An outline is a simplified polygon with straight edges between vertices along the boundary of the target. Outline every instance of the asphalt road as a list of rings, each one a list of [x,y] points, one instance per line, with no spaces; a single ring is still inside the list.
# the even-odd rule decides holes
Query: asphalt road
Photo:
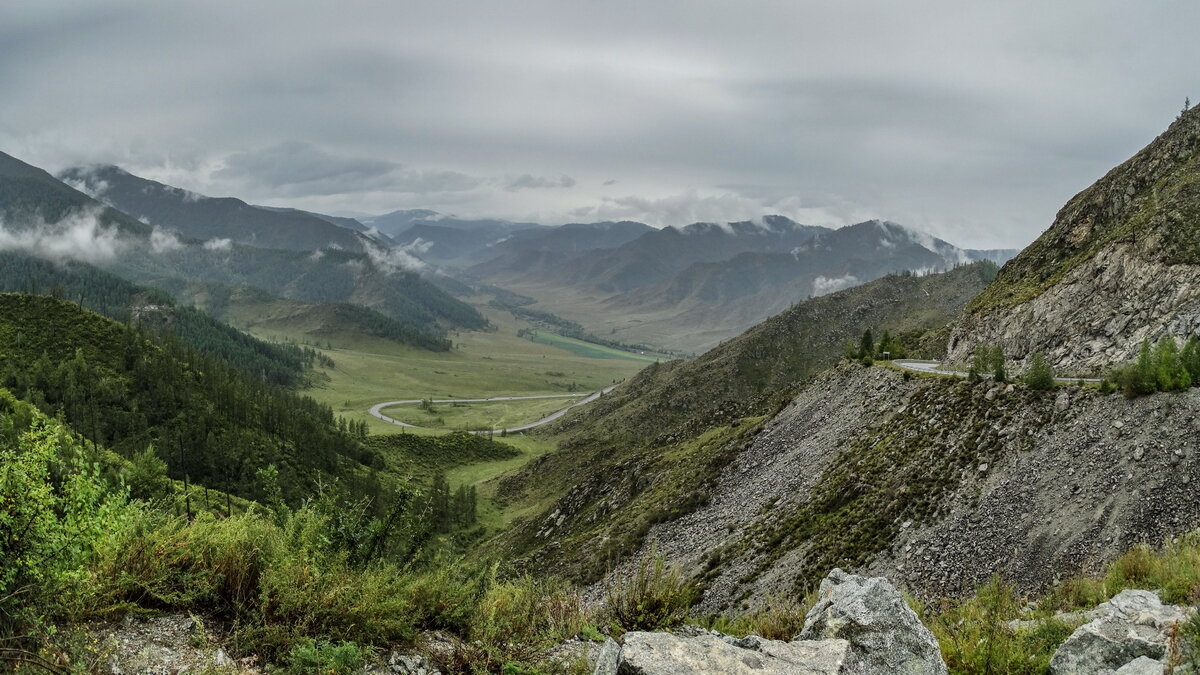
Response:
[[[907,359],[900,359],[890,362],[895,366],[909,371],[965,378],[970,374],[963,371],[941,369],[939,361],[922,361]],[[1068,378],[1056,377],[1054,381],[1062,383],[1097,383],[1102,381],[1098,378]],[[984,375],[985,378],[991,375]]]
[[[587,394],[568,394],[521,396],[501,396],[485,398],[432,400],[432,403],[475,403],[505,401],[556,399],[561,398],[576,398],[581,399],[557,411],[530,423],[502,430],[498,429],[492,433],[513,433],[527,430],[543,425],[561,418],[565,413],[574,408],[594,401],[604,394],[612,391],[617,385],[612,385],[600,391]],[[385,415],[381,412],[385,408],[402,405],[413,405],[421,403],[421,399],[380,402],[369,409],[369,414],[385,422],[403,427],[419,428],[415,425],[405,423]],[[471,433],[489,433],[486,431],[477,431]]]

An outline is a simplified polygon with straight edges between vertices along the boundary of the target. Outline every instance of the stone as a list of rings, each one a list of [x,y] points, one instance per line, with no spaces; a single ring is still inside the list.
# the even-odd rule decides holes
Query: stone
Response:
[[[892,673],[944,675],[948,672],[937,641],[906,603],[897,589],[882,577],[866,578],[835,569],[821,582],[818,601],[806,616],[805,625],[796,640],[844,639],[850,643],[850,656],[842,672],[855,674]]]
[[[617,675],[620,658],[621,648],[611,637],[605,640],[601,649],[593,675]]]
[[[1079,626],[1055,653],[1050,664],[1050,672],[1056,675],[1122,672],[1134,673],[1161,672],[1180,624],[1191,616],[1191,609],[1164,604],[1154,592],[1133,589],[1123,591],[1115,597],[1086,613],[1089,623]],[[1147,661],[1158,664],[1159,670],[1147,670]]]
[[[843,640],[800,641],[786,642],[766,639],[756,636],[739,640],[716,634],[703,634],[691,636],[659,632],[631,632],[624,635],[617,672],[621,675],[682,675],[690,673],[754,674],[763,675],[831,675],[844,672],[843,668],[849,653],[849,643]]]
[[[1118,669],[1114,675],[1163,675],[1165,668],[1164,664],[1145,656],[1141,656]]]
[[[218,648],[215,653],[213,659],[213,664],[219,668],[225,668],[233,665],[232,659],[229,658],[223,648]]]

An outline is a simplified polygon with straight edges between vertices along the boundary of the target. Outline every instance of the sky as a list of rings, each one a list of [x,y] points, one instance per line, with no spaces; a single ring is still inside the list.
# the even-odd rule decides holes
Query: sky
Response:
[[[115,163],[131,172],[201,193],[338,214],[373,214],[422,207],[461,217],[496,217],[547,224],[629,219],[659,226],[754,219],[775,212],[808,224],[837,226],[874,218],[887,219],[975,248],[1024,246],[1050,225],[1060,205],[1165,130],[1188,98],[1200,102],[1200,2],[1168,0],[1136,3],[1103,0],[847,2],[658,0],[381,1],[7,0],[0,5],[0,150],[53,172],[76,164]]]

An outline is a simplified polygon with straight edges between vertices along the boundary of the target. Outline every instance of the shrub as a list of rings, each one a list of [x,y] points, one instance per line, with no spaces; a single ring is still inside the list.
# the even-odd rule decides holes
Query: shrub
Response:
[[[0,638],[5,638],[40,617],[44,604],[56,604],[83,579],[83,565],[91,556],[95,545],[107,529],[122,524],[126,511],[126,494],[123,490],[111,491],[100,475],[100,469],[60,425],[26,409],[0,392],[0,456]]]
[[[1028,387],[1035,390],[1047,390],[1053,388],[1054,382],[1054,375],[1052,369],[1042,353],[1036,353],[1032,356],[1030,368],[1025,374],[1023,378]]]
[[[342,642],[335,644],[328,641],[316,642],[309,640],[293,648],[287,657],[287,666],[283,672],[292,675],[309,675],[315,673],[326,675],[349,675],[361,671],[365,665],[366,659],[361,649],[353,642]]]
[[[1041,621],[1035,627],[1013,630],[1006,623],[1019,615],[1022,604],[1012,588],[997,576],[978,590],[975,597],[943,606],[941,613],[927,621],[938,640],[947,665],[954,673],[1045,673],[1053,653],[1072,631],[1068,626],[1052,619]]]
[[[662,557],[653,553],[640,559],[631,578],[614,577],[606,590],[607,609],[616,625],[623,631],[650,630],[669,628],[679,624],[685,619],[688,610],[698,596],[698,590],[692,581],[683,579],[680,571],[675,568],[668,569]]]
[[[476,663],[493,669],[500,664],[529,662],[539,657],[550,648],[578,634],[583,630],[585,617],[578,594],[558,582],[538,580],[528,576],[522,576],[507,582],[495,582],[493,570],[488,590],[479,601],[469,634],[481,653]]]

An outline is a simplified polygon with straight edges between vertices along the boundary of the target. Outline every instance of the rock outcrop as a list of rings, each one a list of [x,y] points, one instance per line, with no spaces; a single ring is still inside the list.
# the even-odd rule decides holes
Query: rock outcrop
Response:
[[[948,361],[965,364],[978,344],[1000,344],[1008,357],[1022,362],[1035,352],[1045,352],[1052,365],[1063,371],[1085,372],[1102,370],[1134,357],[1142,338],[1200,336],[1200,107],[1187,111],[1147,147],[1076,196],[1062,208],[1049,229],[1003,268],[995,281],[971,303],[950,336]]]
[[[787,642],[761,639],[736,640],[712,632],[688,636],[656,632],[631,632],[624,636],[617,669],[618,675],[681,675],[689,673],[706,673],[778,675],[835,675],[842,672],[849,646],[845,640],[801,641]]]
[[[603,646],[594,675],[677,675],[689,673],[825,675],[867,675],[882,673],[943,675],[948,672],[935,638],[904,601],[900,593],[884,578],[865,578],[834,570],[822,583],[819,601],[808,613],[803,631],[793,641],[769,640],[755,634],[740,639],[688,625],[677,632],[631,632],[624,635],[621,647],[611,640]]]
[[[1176,641],[1180,624],[1190,618],[1194,610],[1186,607],[1163,605],[1156,593],[1143,590],[1126,590],[1086,614],[1092,621],[1077,628],[1055,654],[1050,664],[1050,672],[1054,675],[1098,675],[1110,673],[1162,673],[1177,646]]]
[[[850,644],[850,656],[841,672],[865,675],[884,672],[918,675],[943,675],[948,672],[935,637],[921,622],[896,589],[885,579],[879,577],[865,578],[835,569],[821,582],[817,604],[809,611],[798,640],[843,639]]]

